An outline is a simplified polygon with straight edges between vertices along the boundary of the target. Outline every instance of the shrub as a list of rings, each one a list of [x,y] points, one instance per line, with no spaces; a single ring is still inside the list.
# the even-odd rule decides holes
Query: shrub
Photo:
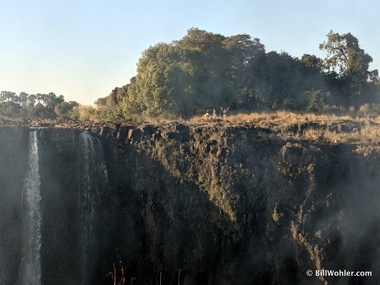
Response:
[[[369,103],[362,105],[359,109],[358,116],[363,117],[363,116],[368,117],[376,117],[380,115],[380,104],[376,103]]]
[[[308,103],[306,107],[307,110],[310,111],[314,112],[318,112],[322,111],[325,105],[325,99],[327,96],[327,94],[322,92],[321,90],[314,90],[310,91],[305,91],[306,96],[307,94],[308,99]]]

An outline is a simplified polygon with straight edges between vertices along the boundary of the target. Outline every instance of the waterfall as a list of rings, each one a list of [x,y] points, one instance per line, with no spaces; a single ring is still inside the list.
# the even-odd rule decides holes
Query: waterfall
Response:
[[[37,285],[41,284],[41,262],[40,258],[41,242],[41,222],[42,218],[41,211],[40,177],[39,172],[39,155],[38,134],[38,130],[31,130],[29,134],[29,168],[24,191],[23,196],[25,211],[24,222],[23,253],[20,270],[20,280],[21,285]]]
[[[81,153],[81,167],[80,180],[82,184],[79,195],[80,223],[81,266],[83,274],[81,278],[81,284],[88,284],[89,280],[88,279],[93,269],[94,262],[93,257],[96,252],[97,244],[96,232],[98,223],[98,210],[101,190],[107,181],[108,177],[103,157],[103,153],[101,144],[99,140],[91,135],[87,132],[82,132],[80,135]]]

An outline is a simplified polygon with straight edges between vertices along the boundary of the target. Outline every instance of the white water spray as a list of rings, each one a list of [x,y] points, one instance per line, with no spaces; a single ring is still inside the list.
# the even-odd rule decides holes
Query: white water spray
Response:
[[[93,138],[87,133],[84,132],[80,134],[83,145],[82,147],[83,149],[83,187],[80,194],[81,225],[82,231],[82,249],[87,253],[90,249],[93,238],[93,228],[95,212],[96,202],[96,193],[91,192],[93,191],[91,175],[90,171],[91,167],[95,167],[95,151]]]
[[[29,136],[29,167],[24,196],[25,217],[24,219],[25,225],[23,241],[23,256],[21,261],[20,276],[20,285],[37,285],[41,284],[41,259],[40,255],[41,247],[41,223],[42,219],[41,210],[40,178],[39,171],[39,157],[38,134],[38,130],[31,130]]]
[[[80,231],[81,245],[81,266],[83,269],[83,273],[81,284],[88,284],[88,276],[93,266],[92,256],[95,254],[97,246],[96,229],[97,223],[100,192],[108,177],[102,154],[102,149],[100,141],[86,132],[82,132],[80,135],[81,147],[82,145],[81,153],[82,171],[81,176],[82,186],[79,195],[80,223],[81,233]]]

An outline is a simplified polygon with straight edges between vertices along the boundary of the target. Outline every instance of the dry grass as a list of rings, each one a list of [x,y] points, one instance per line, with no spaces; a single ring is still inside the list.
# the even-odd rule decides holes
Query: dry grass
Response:
[[[374,117],[356,117],[348,115],[334,115],[307,113],[297,113],[281,111],[275,112],[268,112],[244,114],[234,114],[229,116],[224,120],[220,118],[205,118],[202,116],[195,117],[189,120],[190,124],[211,126],[222,123],[226,126],[251,125],[255,127],[259,127],[269,129],[275,132],[277,136],[287,139],[302,139],[327,143],[348,143],[356,145],[358,152],[371,152],[380,150],[380,116]]]
[[[279,111],[275,112],[260,112],[251,113],[247,114],[243,113],[234,114],[227,117],[226,120],[231,123],[257,123],[265,121],[266,122],[270,122],[278,124],[282,123],[291,124],[302,122],[314,121],[327,122],[341,120],[352,120],[352,117],[347,115],[342,116],[332,115],[320,115],[312,113],[305,113],[305,114],[283,111]],[[208,122],[216,121],[212,118],[206,118],[203,116],[195,116],[188,121],[195,123],[210,121]]]
[[[294,124],[302,122],[315,122],[326,123],[339,120],[352,120],[352,117],[347,115],[343,116],[331,115],[320,115],[313,113],[303,113],[305,114],[291,112],[281,111],[275,112],[254,113],[246,114],[239,114],[233,115],[228,117],[228,121],[237,123],[242,122],[246,122],[257,123],[263,121],[272,122],[276,124]]]

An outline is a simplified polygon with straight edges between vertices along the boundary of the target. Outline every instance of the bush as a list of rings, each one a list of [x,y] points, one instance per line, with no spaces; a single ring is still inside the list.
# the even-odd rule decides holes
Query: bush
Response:
[[[310,111],[314,112],[318,112],[322,111],[325,105],[325,99],[327,96],[327,94],[322,92],[321,90],[314,90],[310,91],[305,91],[306,96],[307,94],[308,99],[308,103],[306,107],[307,110]]]
[[[75,106],[70,113],[70,118],[75,119],[73,120],[88,121],[97,121],[96,110],[90,106]]]
[[[361,106],[360,107],[357,115],[361,117],[376,117],[380,115],[380,104],[376,103],[368,103]]]

